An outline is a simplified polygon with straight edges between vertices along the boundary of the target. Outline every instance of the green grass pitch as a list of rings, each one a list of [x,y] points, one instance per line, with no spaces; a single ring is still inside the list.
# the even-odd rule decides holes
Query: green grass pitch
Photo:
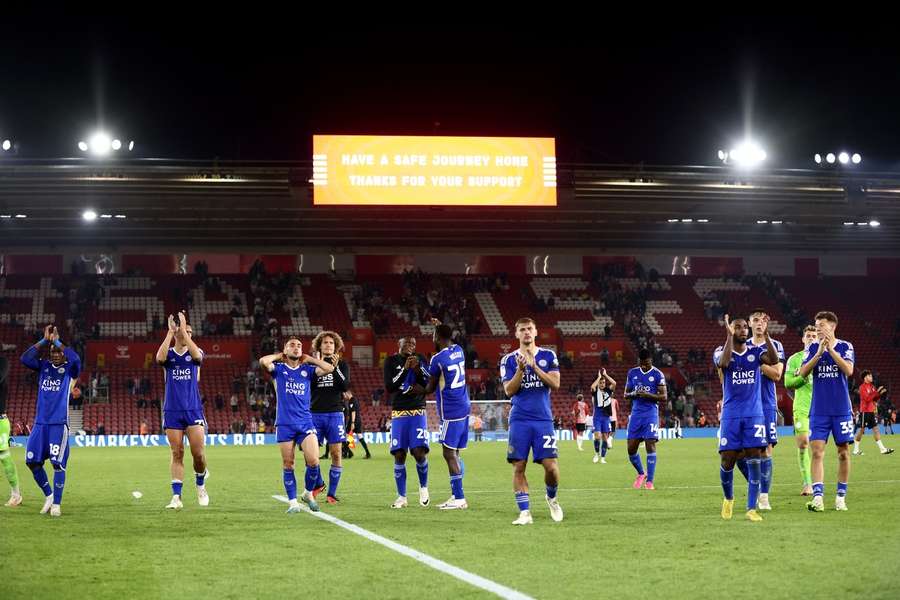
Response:
[[[853,457],[847,513],[833,512],[836,455],[831,445],[826,458],[826,513],[808,513],[800,491],[794,440],[785,438],[775,451],[772,511],[757,525],[743,519],[747,485],[736,471],[735,519],[727,523],[719,517],[721,497],[715,439],[660,441],[655,492],[630,489],[634,474],[621,439],[609,453],[609,465],[593,464],[590,442],[578,453],[572,441],[562,443],[560,500],[566,520],[553,524],[545,502],[541,467],[528,465],[534,526],[512,527],[517,512],[503,443],[477,442],[464,452],[469,510],[441,512],[434,506],[450,496],[446,466],[435,445],[430,456],[432,507],[418,507],[416,474],[411,457],[408,466],[410,507],[398,511],[387,508],[396,495],[387,446],[373,446],[373,460],[346,460],[337,506],[323,505],[324,512],[535,598],[640,597],[798,598],[813,595],[876,598],[898,598],[900,557],[900,455],[879,456],[867,435],[862,457]],[[279,454],[277,447],[208,447],[210,507],[198,507],[192,481],[185,481],[183,511],[163,510],[170,496],[167,448],[73,448],[61,519],[41,516],[39,492],[24,464],[22,447],[13,450],[26,499],[22,507],[0,510],[5,598],[290,598],[306,595],[363,598],[480,598],[492,595],[309,514],[285,515],[286,505],[271,498],[283,492]],[[143,492],[142,500],[131,497],[134,489]]]

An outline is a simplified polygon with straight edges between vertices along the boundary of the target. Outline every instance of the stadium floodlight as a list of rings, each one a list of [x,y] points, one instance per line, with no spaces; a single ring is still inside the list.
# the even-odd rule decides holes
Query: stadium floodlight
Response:
[[[826,156],[826,162],[830,164],[834,163],[836,159],[835,155],[832,153],[828,153]]]
[[[15,218],[22,219],[27,218],[27,215],[25,214],[17,214],[16,213]]]
[[[860,164],[860,163],[862,159],[860,154],[858,153],[854,153],[851,158],[853,164]]]
[[[688,218],[686,219],[681,219],[681,222],[684,223],[690,223],[694,220],[689,218]]]
[[[840,163],[845,165],[849,162],[850,158],[849,154],[846,152],[842,152],[838,155],[838,159]]]
[[[120,219],[125,219],[126,217],[127,216],[122,214],[119,214],[115,215],[115,218]]]
[[[133,151],[135,143],[132,139],[129,143],[128,147],[128,151]]]
[[[718,156],[719,160],[724,162],[727,161],[728,155],[724,150],[719,150],[718,152]]]
[[[844,222],[843,225],[846,226],[853,226],[856,224],[853,222]]]
[[[104,219],[108,219],[112,218],[112,215],[110,214],[102,214],[101,213],[100,218]]]
[[[817,164],[821,164],[822,162],[822,156],[818,153],[817,152],[814,156],[814,160]]]
[[[8,151],[11,149],[12,145],[12,141],[8,139],[4,139],[2,143],[2,148],[4,151]]]
[[[779,225],[783,224],[783,221],[779,220],[774,220],[770,222],[775,225]]]
[[[857,222],[857,225],[861,226],[865,226],[870,224],[866,222],[865,222]]]
[[[90,222],[96,220],[98,215],[93,209],[86,209],[82,214],[83,220]]]
[[[880,222],[876,220],[870,220],[869,225],[869,226],[874,227],[878,227],[880,226]]]
[[[707,223],[710,221],[707,219],[698,219],[697,222],[700,223]]]
[[[103,156],[109,153],[111,149],[111,138],[105,133],[101,132],[97,132],[90,138],[89,143],[90,151],[97,156]]]
[[[768,220],[757,220],[757,224],[768,224]]]
[[[758,143],[748,139],[729,152],[729,157],[738,167],[749,169],[757,166],[767,159],[767,154]]]
[[[87,152],[89,148],[88,144],[84,141],[80,141],[79,140],[78,145],[79,150],[83,152]]]
[[[113,139],[111,143],[111,148],[114,150],[118,151],[122,146],[122,145],[121,141],[117,139]]]
[[[679,222],[679,219],[675,218],[676,219],[668,219],[667,222],[670,223],[675,223]]]

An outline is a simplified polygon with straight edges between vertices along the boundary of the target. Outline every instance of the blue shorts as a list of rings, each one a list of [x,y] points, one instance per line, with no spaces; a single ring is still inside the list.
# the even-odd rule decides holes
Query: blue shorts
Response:
[[[630,415],[628,423],[627,435],[627,439],[641,439],[658,440],[658,436],[659,420],[658,413],[647,415]]]
[[[469,432],[469,417],[465,417],[461,419],[451,420],[445,420],[441,422],[440,437],[441,444],[452,449],[463,449],[467,447]]]
[[[26,453],[26,463],[42,463],[49,458],[52,465],[59,465],[65,470],[69,455],[69,447],[68,442],[69,430],[67,425],[63,424],[48,425],[44,424],[35,424],[33,429],[27,440]]]
[[[327,440],[328,444],[336,444],[346,441],[346,437],[344,429],[344,414],[341,412],[333,412],[329,413],[312,413],[312,421],[317,434],[319,443],[322,444]]]
[[[317,431],[311,419],[303,423],[299,423],[283,425],[276,425],[276,439],[277,443],[292,442],[299,446],[309,435],[315,435]]]
[[[414,415],[394,418],[391,423],[391,447],[390,451],[392,454],[398,451],[424,447],[427,451],[429,447],[429,433],[427,427],[427,420],[425,415]]]
[[[545,459],[558,459],[558,441],[552,421],[527,421],[517,420],[509,422],[509,440],[507,460],[511,463],[528,459],[530,449],[534,463],[540,463]]]
[[[593,428],[595,432],[608,433],[611,431],[611,425],[610,416],[598,411],[594,413],[593,420]]]
[[[775,407],[763,407],[764,419],[767,429],[767,443],[773,446],[778,444],[777,427],[777,411]]]
[[[763,417],[739,417],[737,418],[723,418],[720,424],[719,433],[719,452],[734,451],[751,448],[764,448],[768,445],[767,429]]]
[[[163,416],[163,428],[183,431],[190,427],[200,425],[206,428],[207,424],[202,410],[195,410],[191,411],[164,411]]]
[[[854,434],[854,425],[851,412],[842,416],[810,415],[809,419],[810,427],[809,425],[810,432],[809,439],[812,441],[828,441],[829,433],[833,436],[836,444],[840,445],[848,443],[853,440]]]

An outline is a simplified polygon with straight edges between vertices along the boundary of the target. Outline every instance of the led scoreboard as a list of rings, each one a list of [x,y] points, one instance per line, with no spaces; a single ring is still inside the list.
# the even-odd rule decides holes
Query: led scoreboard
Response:
[[[555,142],[552,138],[327,135],[314,135],[313,140],[313,205],[535,206],[557,206]]]

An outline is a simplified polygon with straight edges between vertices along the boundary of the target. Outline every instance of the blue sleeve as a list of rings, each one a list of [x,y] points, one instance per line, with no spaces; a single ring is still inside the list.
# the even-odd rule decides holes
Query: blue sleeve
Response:
[[[73,378],[77,378],[82,368],[81,360],[78,354],[72,349],[69,347],[65,347],[64,353],[69,363],[69,375]]]
[[[811,344],[804,357],[801,364],[805,364],[811,360],[818,350],[818,346],[819,346],[818,342],[814,342],[816,343]]]
[[[431,377],[436,377],[441,374],[442,367],[439,360],[439,354],[435,354],[432,358],[428,368],[428,372]]]
[[[855,351],[853,346],[850,342],[845,342],[845,347],[841,354],[842,358],[847,361],[851,363],[855,363]]]
[[[559,362],[556,353],[552,351],[548,353],[549,355],[548,367],[546,368],[545,372],[549,373],[550,372],[559,372]]]
[[[781,362],[785,362],[786,360],[783,344],[779,343],[781,342],[776,342],[776,348],[778,356],[779,361]]]
[[[514,359],[514,354],[509,354],[501,363],[500,368],[501,380],[505,382],[511,380],[514,376],[517,369],[514,364],[510,364],[515,361],[510,359]]]
[[[40,354],[40,350],[32,345],[23,353],[20,360],[25,367],[35,371],[40,370],[41,364],[39,356]]]

